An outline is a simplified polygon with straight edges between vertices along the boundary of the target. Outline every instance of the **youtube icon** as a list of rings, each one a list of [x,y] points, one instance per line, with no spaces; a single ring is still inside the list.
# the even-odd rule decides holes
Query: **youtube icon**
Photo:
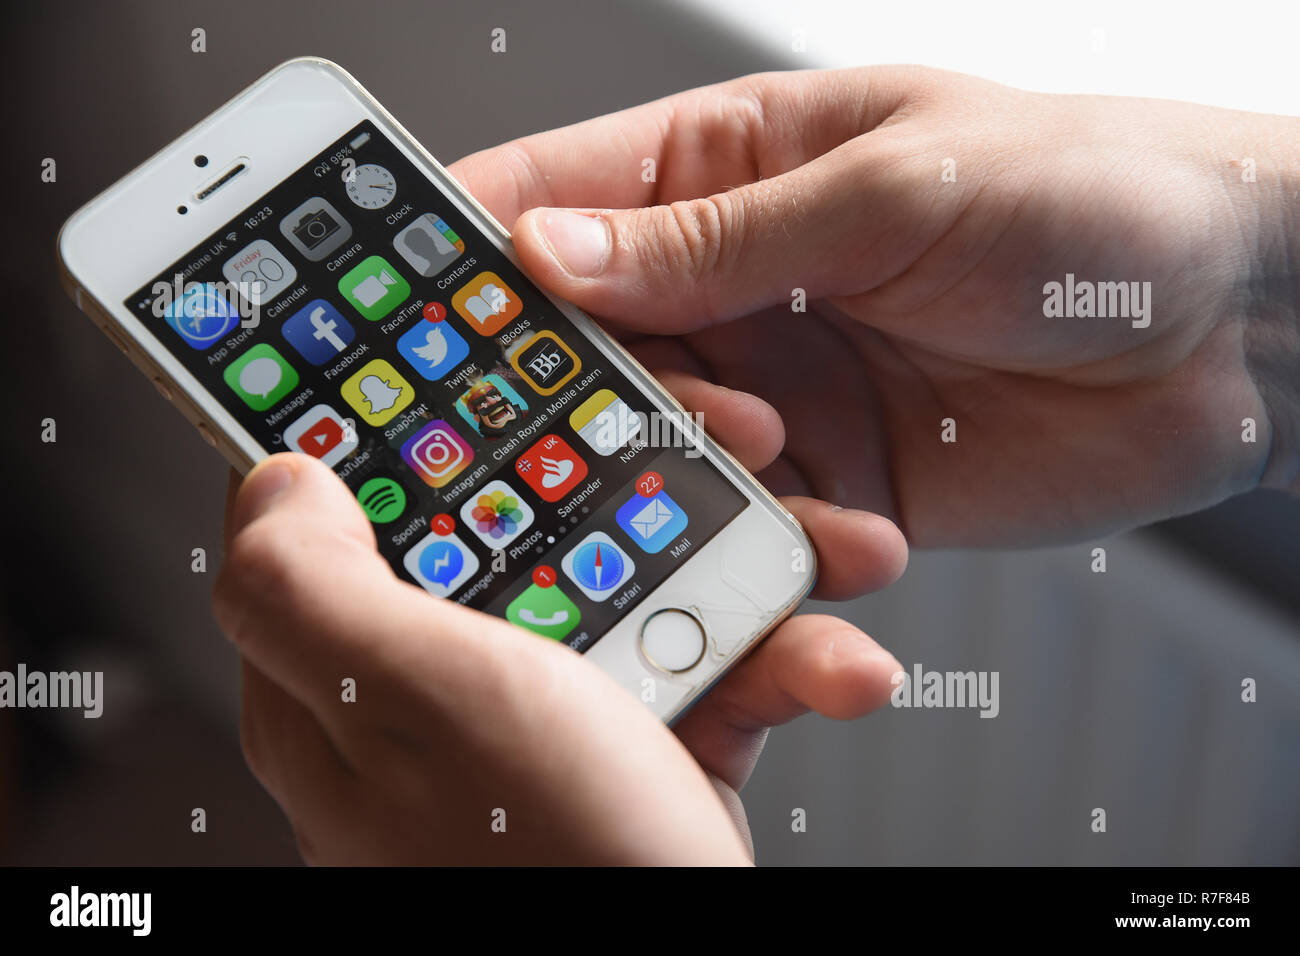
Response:
[[[318,458],[322,458],[343,440],[344,435],[342,426],[332,418],[324,417],[314,424],[299,436],[298,441],[299,450]]]
[[[358,440],[353,422],[343,418],[330,405],[320,404],[312,408],[285,430],[283,438],[286,445],[290,450],[310,455],[321,460],[330,467],[336,465],[357,448]]]

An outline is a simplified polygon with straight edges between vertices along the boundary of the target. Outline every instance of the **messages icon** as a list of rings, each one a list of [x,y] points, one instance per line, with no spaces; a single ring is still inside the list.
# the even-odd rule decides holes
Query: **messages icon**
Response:
[[[254,411],[264,411],[275,405],[299,384],[299,375],[271,345],[260,343],[253,346],[226,368],[222,376],[232,390]]]

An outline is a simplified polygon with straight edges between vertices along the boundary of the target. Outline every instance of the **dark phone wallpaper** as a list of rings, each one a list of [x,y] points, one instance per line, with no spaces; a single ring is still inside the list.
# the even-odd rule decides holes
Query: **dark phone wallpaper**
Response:
[[[445,596],[506,617],[504,604],[527,587],[535,568],[550,568],[560,579],[553,585],[578,606],[576,626],[562,639],[584,650],[743,508],[744,498],[679,435],[668,435],[649,402],[369,120],[329,143],[289,177],[138,289],[124,303],[266,449],[355,448],[332,465],[356,493],[378,479],[397,483],[406,506],[394,506],[375,527],[380,546],[398,574],[414,581],[463,570],[434,580],[453,589]],[[571,424],[577,408],[612,394],[629,413],[646,416],[636,435],[619,442],[617,415],[609,420],[608,448],[596,449]],[[609,585],[618,566],[631,570],[614,593],[604,586],[592,600],[563,568],[562,557],[594,530],[610,536],[600,544],[600,584]],[[639,500],[685,518],[681,532],[647,552],[635,527],[617,521],[619,507]],[[491,517],[493,535],[474,535],[471,508],[493,505],[479,494],[494,481],[508,511]],[[216,300],[185,309],[173,291],[242,280],[244,288],[215,288]],[[572,473],[551,492],[538,478],[544,462],[557,462]],[[664,481],[654,497],[638,493],[635,479],[648,473]],[[446,470],[430,488],[421,466]],[[564,455],[544,449],[558,435]],[[425,546],[436,550],[427,558],[407,557]],[[439,347],[436,365],[427,358],[432,342]],[[425,574],[413,574],[405,561],[419,562]],[[488,290],[502,298],[493,309]]]

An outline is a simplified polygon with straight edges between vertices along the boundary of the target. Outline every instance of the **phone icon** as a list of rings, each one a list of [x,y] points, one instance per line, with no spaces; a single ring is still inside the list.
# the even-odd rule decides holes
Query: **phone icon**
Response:
[[[281,328],[282,335],[306,361],[317,367],[336,359],[355,338],[356,333],[354,328],[333,305],[323,299],[315,299],[289,318]]]
[[[590,534],[562,559],[561,566],[565,573],[591,600],[599,602],[608,598],[631,577],[635,570],[634,561],[607,534],[597,531]]]
[[[411,286],[382,256],[372,255],[344,275],[338,282],[338,290],[366,320],[375,321],[383,319],[411,294]]]
[[[528,624],[543,627],[549,627],[565,623],[569,620],[569,613],[564,610],[555,611],[545,618],[540,617],[531,607],[522,607],[518,615],[520,619]]]
[[[358,447],[358,439],[353,422],[342,418],[332,407],[326,404],[317,404],[284,430],[283,441],[289,449],[318,458],[332,468]]]
[[[417,583],[436,596],[447,598],[479,570],[479,560],[459,537],[453,533],[444,535],[430,532],[405,554],[403,561],[404,566]]]
[[[382,426],[411,404],[415,396],[415,390],[408,381],[401,376],[391,364],[381,358],[369,362],[344,382],[340,389],[343,398],[369,425]]]
[[[659,553],[683,532],[688,524],[688,514],[663,490],[648,498],[637,493],[617,510],[616,519],[623,531],[646,553]]]
[[[426,213],[417,218],[395,236],[393,243],[396,250],[416,272],[425,277],[435,277],[457,260],[465,252],[465,243],[444,220],[432,213]]]
[[[254,411],[264,411],[275,405],[299,384],[299,376],[290,364],[271,346],[265,343],[257,343],[224,369],[223,378],[230,388]]]
[[[510,603],[506,610],[506,619],[544,637],[560,641],[577,626],[581,618],[579,608],[555,585],[543,587],[533,583]]]
[[[484,336],[495,334],[522,311],[522,303],[517,294],[495,273],[487,271],[478,274],[452,296],[452,304],[455,309],[475,331]]]
[[[472,462],[474,456],[471,448],[452,428],[446,421],[439,419],[431,422],[422,428],[402,445],[401,454],[404,461],[428,485],[435,488],[441,488],[450,482]]]
[[[548,434],[519,456],[515,463],[516,471],[543,500],[550,502],[559,501],[587,476],[588,469],[584,460],[558,435]]]
[[[577,356],[555,332],[548,330],[532,336],[511,356],[511,363],[529,385],[541,395],[551,395],[577,375],[581,368],[581,363]]]

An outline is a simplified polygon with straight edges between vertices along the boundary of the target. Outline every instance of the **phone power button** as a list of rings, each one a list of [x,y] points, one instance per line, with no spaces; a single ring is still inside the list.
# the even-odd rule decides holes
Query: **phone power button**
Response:
[[[640,632],[641,649],[647,660],[657,668],[668,673],[682,673],[694,667],[704,655],[706,641],[704,625],[698,615],[691,610],[672,607],[655,611],[643,622]]]

